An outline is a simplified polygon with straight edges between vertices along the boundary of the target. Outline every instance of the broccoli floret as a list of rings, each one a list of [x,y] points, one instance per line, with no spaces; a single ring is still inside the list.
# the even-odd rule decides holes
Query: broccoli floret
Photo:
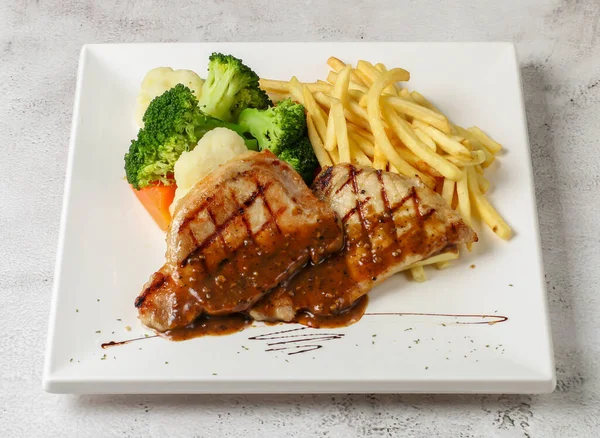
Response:
[[[245,139],[247,146],[251,149],[257,149],[256,141],[247,139],[244,135],[244,131],[237,125],[223,122],[202,112],[198,106],[198,101],[190,89],[179,83],[178,85],[152,100],[143,117],[144,127],[139,131],[136,139],[132,141],[128,152],[125,156],[125,169],[128,182],[136,189],[142,188],[153,182],[159,181],[169,186],[173,182],[172,175],[174,165],[182,152],[192,150],[205,133],[217,127],[224,127],[234,130]]]
[[[256,108],[263,109],[268,107],[271,103],[266,92],[259,87],[259,78],[257,74],[244,64],[241,60],[230,55],[224,55],[220,53],[213,53],[209,59],[207,79],[204,83],[199,101],[200,108],[206,113],[221,120],[229,122],[236,121],[240,112],[247,108]]]
[[[272,103],[267,93],[263,90],[259,88],[255,88],[251,89],[247,88],[238,92],[238,99],[231,112],[233,119],[237,121],[241,112],[247,108],[256,109],[265,109],[272,105]]]
[[[316,170],[319,166],[319,163],[314,153],[312,146],[308,137],[304,137],[296,143],[295,147],[283,150],[278,156],[278,158],[290,164],[302,177],[305,182],[309,184],[314,180]]]
[[[258,144],[261,150],[268,149],[282,160],[287,162],[309,183],[313,180],[315,171],[319,164],[307,135],[306,115],[303,105],[295,103],[290,99],[286,99],[274,107],[265,110],[251,109],[245,109],[240,115],[238,122],[239,126],[258,140]]]
[[[298,140],[306,135],[307,128],[305,110],[303,105],[295,103],[290,99],[286,99],[279,103],[274,107],[265,110],[251,109],[246,109],[241,112],[238,121],[238,125],[257,139],[261,150],[268,149],[276,155],[278,155],[283,151],[295,147]]]

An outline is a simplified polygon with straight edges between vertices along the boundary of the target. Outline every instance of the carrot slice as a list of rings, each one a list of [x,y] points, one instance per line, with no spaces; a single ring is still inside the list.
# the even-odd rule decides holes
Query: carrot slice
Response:
[[[132,189],[139,200],[157,224],[163,231],[167,231],[171,221],[171,215],[169,209],[169,207],[173,201],[175,195],[176,185],[166,186],[159,182],[158,184],[145,187],[139,190]]]

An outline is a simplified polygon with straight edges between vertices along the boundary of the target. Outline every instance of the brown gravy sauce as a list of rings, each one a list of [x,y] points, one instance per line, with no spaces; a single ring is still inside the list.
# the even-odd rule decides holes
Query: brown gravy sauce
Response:
[[[246,316],[241,314],[234,314],[223,316],[202,316],[198,318],[191,324],[185,327],[166,331],[163,333],[158,333],[158,336],[173,341],[182,341],[198,337],[207,336],[218,336],[230,334],[241,331],[251,325],[252,320]]]
[[[365,295],[360,298],[349,308],[336,315],[316,315],[306,312],[300,313],[296,318],[294,322],[310,327],[317,328],[334,328],[345,327],[353,324],[360,320],[365,313],[368,303],[368,296]]]

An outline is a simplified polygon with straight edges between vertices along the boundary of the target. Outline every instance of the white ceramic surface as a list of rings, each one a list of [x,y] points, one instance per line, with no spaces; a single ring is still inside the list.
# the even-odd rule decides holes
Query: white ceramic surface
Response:
[[[473,44],[395,43],[269,44],[196,44],[96,45],[84,47],[81,55],[43,384],[49,392],[108,393],[374,392],[477,392],[528,393],[552,391],[555,379],[530,160],[520,78],[513,45],[501,43]],[[506,152],[490,170],[492,188],[489,197],[515,230],[515,237],[506,244],[481,227],[481,241],[473,252],[445,271],[428,270],[429,281],[419,285],[399,275],[372,291],[368,313],[386,312],[491,315],[495,318],[412,315],[400,316],[368,315],[352,327],[330,330],[303,329],[291,334],[336,333],[335,339],[307,344],[323,347],[299,354],[291,354],[308,348],[268,351],[277,340],[254,340],[248,339],[301,326],[254,327],[232,336],[202,338],[176,344],[156,337],[102,350],[100,343],[142,337],[149,332],[138,322],[132,302],[149,275],[163,263],[164,238],[123,180],[123,156],[135,131],[133,112],[138,85],[147,70],[161,65],[192,69],[204,77],[207,57],[213,50],[238,55],[262,77],[288,78],[295,74],[300,80],[324,79],[329,67],[324,63],[330,54],[351,62],[362,58],[411,71],[410,87],[421,91],[460,125],[479,125],[505,146]],[[505,315],[509,320],[495,324],[455,324],[498,320]]]

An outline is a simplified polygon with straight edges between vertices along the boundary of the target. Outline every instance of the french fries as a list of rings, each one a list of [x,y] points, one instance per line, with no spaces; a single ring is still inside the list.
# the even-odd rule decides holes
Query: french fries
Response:
[[[467,168],[467,172],[470,188],[471,186],[471,197],[476,208],[480,216],[483,220],[492,230],[496,234],[503,239],[507,240],[511,238],[512,234],[511,228],[483,195],[480,190],[474,168],[471,166]]]
[[[450,123],[445,116],[422,106],[400,97],[388,96],[384,100],[392,106],[397,111],[438,129],[446,134],[449,134],[453,131]]]
[[[482,130],[475,126],[468,128],[468,131],[472,133],[476,137],[492,152],[495,154],[502,150],[502,146],[498,143],[486,135]]]
[[[445,134],[445,133],[438,129],[419,120],[413,120],[413,125],[430,136],[439,147],[451,155],[455,155],[459,157],[463,157],[470,158],[470,151],[463,145]]]
[[[437,154],[421,142],[417,136],[407,123],[403,120],[388,106],[384,105],[383,113],[385,118],[393,129],[400,140],[406,147],[445,177],[455,181],[460,179],[461,171],[454,165],[441,156]]]
[[[414,266],[416,267],[412,267],[410,271],[414,280],[420,283],[427,281],[427,278],[423,266]]]
[[[419,92],[397,85],[410,79],[410,73],[397,67],[389,69],[383,64],[360,60],[354,66],[332,56],[326,62],[332,69],[325,79],[312,83],[299,81],[293,76],[289,81],[261,79],[260,84],[265,91],[279,100],[289,97],[305,106],[307,114],[308,135],[318,161],[322,167],[348,162],[420,178],[426,185],[438,192],[451,207],[456,209],[466,223],[473,226],[476,218],[480,218],[496,234],[503,239],[509,239],[513,231],[485,196],[490,188],[490,181],[484,176],[487,168],[495,161],[496,155],[502,151],[502,146],[477,126],[465,128],[452,123],[446,115]],[[459,258],[459,250],[434,256],[406,267],[413,279],[420,282],[426,280],[424,266],[433,265],[442,270],[453,260]]]
[[[350,155],[350,149],[347,129],[343,106],[340,100],[334,98],[330,112],[330,115],[333,115],[332,119],[335,129],[335,133],[337,140],[340,162],[351,162]]]
[[[307,116],[307,121],[308,133],[309,139],[313,147],[313,149],[321,167],[332,166],[333,164],[331,159],[326,151],[317,131],[311,115],[309,113]]]
[[[445,252],[429,258],[415,263],[405,268],[405,270],[412,269],[416,267],[421,267],[433,264],[447,263],[447,262],[458,259],[460,255],[458,251],[453,252],[449,251],[450,252]]]

